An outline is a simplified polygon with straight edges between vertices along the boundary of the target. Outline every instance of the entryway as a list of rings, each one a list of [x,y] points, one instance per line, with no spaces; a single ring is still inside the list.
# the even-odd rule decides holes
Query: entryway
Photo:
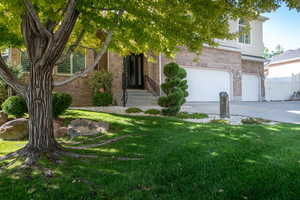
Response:
[[[126,75],[127,88],[130,89],[144,89],[144,69],[143,62],[144,57],[143,54],[138,54],[140,55],[131,55],[124,58],[124,68]]]

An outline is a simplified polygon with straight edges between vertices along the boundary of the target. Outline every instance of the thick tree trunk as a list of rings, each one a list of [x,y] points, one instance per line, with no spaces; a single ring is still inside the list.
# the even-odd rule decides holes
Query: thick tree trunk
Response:
[[[34,151],[41,153],[44,152],[49,152],[57,150],[58,145],[54,137],[53,130],[52,104],[52,82],[53,84],[52,72],[53,66],[32,66],[31,77],[29,87],[27,93],[26,99],[28,107],[29,117],[29,141],[27,147]]]

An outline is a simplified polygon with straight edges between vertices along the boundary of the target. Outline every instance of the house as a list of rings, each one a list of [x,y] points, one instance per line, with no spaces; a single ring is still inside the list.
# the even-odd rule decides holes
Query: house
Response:
[[[103,69],[112,72],[114,77],[112,91],[116,104],[122,105],[127,93],[128,95],[128,104],[148,104],[153,103],[154,96],[162,95],[160,88],[160,84],[164,81],[163,66],[171,61],[175,61],[180,65],[186,69],[189,88],[189,93],[188,102],[196,102],[219,101],[219,92],[224,91],[228,93],[232,101],[259,101],[264,100],[265,95],[264,84],[264,63],[263,52],[264,48],[263,39],[263,22],[268,19],[261,16],[256,20],[249,23],[243,20],[230,21],[230,30],[233,32],[243,31],[248,24],[251,28],[249,32],[244,32],[237,40],[227,41],[218,41],[220,45],[216,47],[205,46],[201,55],[197,55],[188,51],[186,48],[182,47],[174,60],[169,59],[163,54],[154,57],[156,62],[149,62],[143,54],[137,55],[132,55],[125,58],[113,52],[107,52],[99,63],[98,70]],[[86,55],[75,55],[71,56],[67,63],[59,66],[54,70],[54,78],[60,80],[65,78],[91,64],[94,60],[94,56],[92,51],[87,51]],[[79,106],[91,105],[91,93],[86,76],[54,90],[68,92],[73,96],[74,105],[81,105]],[[14,64],[21,64],[25,70],[29,70],[28,58],[15,49],[11,49],[9,56],[9,60]]]
[[[300,91],[300,48],[295,50],[290,50],[283,53],[272,58],[270,62],[265,66],[266,74],[265,73],[266,79],[265,78],[266,91],[266,100],[272,101],[285,100],[290,100],[293,94]]]

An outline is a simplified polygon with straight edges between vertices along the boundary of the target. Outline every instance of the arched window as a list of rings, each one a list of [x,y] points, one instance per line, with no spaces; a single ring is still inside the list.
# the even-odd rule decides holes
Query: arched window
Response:
[[[251,37],[250,30],[245,30],[250,27],[250,26],[249,22],[246,21],[242,19],[240,19],[239,22],[239,30],[240,34],[239,41],[240,43],[249,44],[251,43]]]

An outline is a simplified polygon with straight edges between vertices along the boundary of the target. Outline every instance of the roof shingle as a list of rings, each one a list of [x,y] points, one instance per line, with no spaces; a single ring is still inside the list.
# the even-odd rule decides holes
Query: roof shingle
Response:
[[[299,58],[300,60],[300,47],[299,49],[293,50],[289,50],[283,53],[272,58],[270,63],[268,64],[272,64],[284,61],[295,59]]]

